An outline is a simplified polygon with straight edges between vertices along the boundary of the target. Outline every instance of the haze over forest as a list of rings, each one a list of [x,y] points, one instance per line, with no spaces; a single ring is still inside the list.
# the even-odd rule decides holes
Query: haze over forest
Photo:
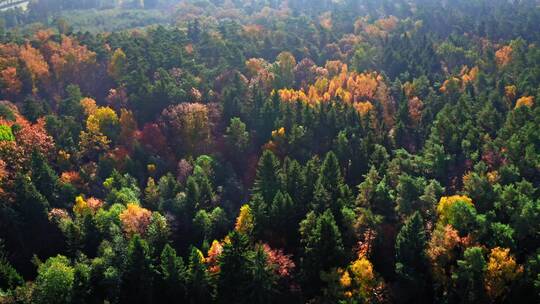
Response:
[[[540,1],[532,0],[105,0],[0,0],[0,304],[31,303],[250,303],[540,303]]]

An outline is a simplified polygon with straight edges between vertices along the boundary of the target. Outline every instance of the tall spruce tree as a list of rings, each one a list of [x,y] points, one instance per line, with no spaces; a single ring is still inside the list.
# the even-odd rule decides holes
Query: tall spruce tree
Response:
[[[245,234],[234,231],[227,236],[229,240],[223,247],[223,251],[219,259],[220,272],[217,284],[217,294],[219,303],[249,303],[245,295],[249,291],[248,287],[251,282],[252,276],[250,272],[250,266],[252,262],[252,257],[253,253],[250,248],[249,239]]]
[[[402,294],[404,300],[413,297],[421,302],[428,301],[427,286],[426,284],[427,278],[426,270],[428,269],[428,264],[425,252],[427,241],[423,221],[419,212],[415,212],[405,223],[397,235],[395,247],[396,253],[396,273],[403,288]]]
[[[315,292],[322,287],[322,282],[320,277],[321,271],[329,271],[334,267],[340,266],[343,261],[345,251],[343,246],[341,234],[336,224],[336,222],[330,210],[326,210],[323,214],[317,216],[314,212],[310,212],[300,225],[301,243],[303,247],[302,253],[301,264],[303,273],[302,274],[305,289],[309,293]]]
[[[58,188],[58,177],[54,171],[47,162],[46,158],[42,154],[35,150],[34,150],[32,154],[31,161],[32,181],[37,189],[48,201],[53,207],[66,207],[66,203],[58,204],[57,192]]]
[[[130,242],[127,253],[127,259],[125,269],[122,275],[121,292],[120,297],[122,303],[152,303],[153,301],[155,271],[153,263],[152,265],[151,253],[147,242],[138,235],[134,235]]]
[[[254,193],[260,195],[266,204],[270,205],[276,194],[279,190],[281,186],[280,177],[279,175],[280,171],[280,166],[279,161],[275,155],[269,150],[265,150],[262,155],[259,161],[254,187]]]
[[[158,292],[156,295],[156,301],[160,303],[169,303],[186,302],[186,296],[187,270],[181,257],[177,256],[176,251],[171,246],[166,244],[161,254],[159,270],[160,278],[159,284],[156,289]]]

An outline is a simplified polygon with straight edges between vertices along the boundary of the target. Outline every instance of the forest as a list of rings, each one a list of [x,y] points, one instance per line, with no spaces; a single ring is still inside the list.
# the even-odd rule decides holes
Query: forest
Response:
[[[0,11],[0,304],[127,303],[312,303],[540,303],[540,105],[540,2],[536,0],[157,0],[118,1],[31,0],[27,9]]]

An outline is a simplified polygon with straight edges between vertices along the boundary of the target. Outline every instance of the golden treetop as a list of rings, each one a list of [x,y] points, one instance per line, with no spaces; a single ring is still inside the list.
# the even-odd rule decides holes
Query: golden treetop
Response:
[[[523,96],[517,100],[515,107],[516,109],[523,106],[526,106],[530,108],[534,106],[534,97],[532,96]]]
[[[329,62],[326,68],[329,72],[329,76],[333,74],[339,69],[339,73],[330,78],[324,76],[317,78],[314,84],[310,85],[307,90],[302,89],[298,90],[290,89],[283,89],[278,91],[283,102],[291,102],[300,101],[311,105],[315,105],[321,102],[329,102],[333,100],[340,100],[346,103],[363,102],[388,97],[382,76],[375,72],[360,73],[354,72],[348,72],[347,65],[343,64],[339,66],[335,66],[334,62]]]
[[[129,203],[126,208],[119,216],[124,230],[127,234],[131,236],[137,234],[144,235],[151,220],[152,212],[138,205],[139,204]]]
[[[345,271],[337,271],[342,273],[340,277],[339,282],[344,291],[344,296],[348,298],[361,298],[367,300],[373,299],[374,291],[377,287],[378,283],[372,264],[365,256],[359,256],[356,260],[351,263]]]
[[[458,202],[464,202],[470,205],[473,205],[472,199],[466,196],[458,195],[455,195],[451,196],[441,197],[441,198],[437,207],[437,212],[442,223],[446,223],[448,218],[448,213],[450,209],[450,207]]]
[[[254,225],[254,220],[251,209],[249,205],[245,204],[240,208],[240,212],[238,217],[237,218],[235,226],[235,230],[236,230],[241,233],[247,234],[249,235],[253,231]]]
[[[508,99],[513,100],[515,97],[516,99],[517,91],[517,87],[514,85],[507,85],[509,86],[505,86],[505,95]]]
[[[517,264],[514,258],[510,253],[510,249],[497,247],[492,249],[491,250],[485,275],[485,285],[488,295],[493,301],[501,297],[509,288],[514,281],[519,278],[523,271],[523,267]]]

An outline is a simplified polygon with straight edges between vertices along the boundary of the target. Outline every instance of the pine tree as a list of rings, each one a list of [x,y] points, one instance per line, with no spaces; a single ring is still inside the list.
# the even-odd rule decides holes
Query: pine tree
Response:
[[[194,239],[199,241],[203,241],[208,240],[208,237],[211,231],[211,221],[210,217],[206,211],[204,210],[199,210],[193,219],[193,225],[195,238]]]
[[[339,190],[343,183],[343,180],[338,160],[334,152],[330,151],[332,152],[327,153],[322,165],[320,174],[317,182],[322,185],[325,189],[331,193],[333,199],[337,199],[339,194]]]
[[[420,299],[426,300],[426,277],[425,272],[428,266],[425,251],[427,243],[422,217],[418,211],[407,220],[396,237],[396,243],[395,247],[396,253],[396,272],[404,289],[403,297],[416,297]]]
[[[146,207],[152,210],[156,210],[157,209],[160,197],[159,189],[156,184],[154,179],[151,177],[149,177],[147,183],[146,187],[144,191],[144,201],[145,207]]]
[[[79,262],[74,265],[74,274],[72,303],[77,304],[82,304],[91,302],[94,296],[92,292],[93,287],[90,281],[91,270],[91,266],[84,262]]]
[[[174,176],[170,173],[168,173],[160,178],[158,182],[158,185],[160,197],[161,200],[167,200],[174,199],[178,191],[179,186],[178,182]]]
[[[37,151],[33,151],[31,159],[32,181],[36,187],[36,188],[48,201],[53,207],[65,207],[65,201],[63,205],[57,205],[57,199],[56,194],[58,187],[58,177],[52,168],[48,165],[47,161],[43,155]]]
[[[463,260],[457,260],[457,269],[452,275],[452,279],[454,280],[456,285],[455,290],[458,296],[460,302],[464,303],[483,302],[487,301],[483,286],[484,278],[484,273],[487,267],[487,264],[482,251],[482,248],[478,247],[473,247],[465,249]]]
[[[336,224],[336,222],[330,210],[326,210],[322,215],[318,216],[311,211],[304,220],[300,224],[301,243],[303,246],[303,252],[301,262],[303,272],[302,276],[308,293],[317,291],[321,286],[322,283],[320,277],[321,271],[328,271],[334,267],[340,266],[343,260],[344,254],[344,249],[340,232]]]
[[[199,188],[200,198],[200,204],[197,208],[209,208],[211,205],[214,199],[215,195],[213,190],[213,186],[211,181],[207,174],[201,174],[197,176],[196,176],[198,188]]]
[[[219,303],[249,303],[244,295],[249,291],[247,286],[252,282],[250,272],[251,258],[252,252],[249,245],[249,240],[246,235],[233,230],[228,237],[229,241],[224,244],[222,253],[219,259],[220,272],[217,284],[217,294]]]
[[[2,240],[0,238],[0,290],[6,291],[14,288],[23,284],[24,281],[22,277],[10,263],[7,259],[6,253],[4,249],[4,245]]]
[[[245,299],[245,303],[274,303],[277,292],[276,284],[277,280],[273,270],[268,263],[268,258],[262,246],[259,246],[254,253],[253,260],[250,267],[251,279],[247,289],[248,292]]]
[[[350,190],[344,182],[338,160],[335,154],[331,150],[326,156],[324,160],[315,186],[314,199],[317,208],[321,211],[330,208],[338,223],[341,222],[341,217],[340,213],[342,208],[351,204],[351,197],[348,197]]]
[[[226,130],[226,134],[225,137],[229,146],[231,153],[241,153],[245,152],[248,147],[250,139],[249,133],[246,129],[246,124],[241,121],[239,117],[234,117],[230,119],[230,123]]]
[[[194,213],[200,202],[200,190],[198,185],[194,177],[190,176],[187,180],[185,194],[186,192],[185,201],[185,211],[186,213],[192,216]]]
[[[153,299],[154,278],[155,274],[154,267],[152,263],[149,246],[146,241],[142,239],[139,235],[134,235],[129,244],[127,254],[127,258],[125,270],[122,276],[121,292],[120,296],[122,303],[152,303]]]
[[[421,202],[420,197],[426,187],[426,183],[425,179],[421,177],[415,178],[407,174],[403,174],[399,176],[397,188],[396,209],[397,213],[403,218],[406,218],[412,215],[415,210],[423,211],[422,200]]]
[[[25,243],[21,245],[23,250],[22,255],[29,259],[34,254],[43,254],[48,251],[51,251],[52,241],[57,235],[51,230],[52,224],[49,223],[47,213],[49,209],[49,205],[45,197],[37,191],[29,176],[18,175],[15,180],[14,188],[16,200],[13,209],[19,222],[14,222],[18,229],[8,236]],[[46,245],[43,241],[45,239],[49,240]]]
[[[296,206],[288,193],[283,194],[281,191],[278,191],[269,209],[269,220],[272,224],[274,228],[270,230],[277,233],[276,238],[286,240],[286,245],[292,245],[297,237],[295,231],[298,226],[298,222],[296,222]]]
[[[298,161],[286,158],[284,167],[286,171],[284,175],[285,187],[286,192],[290,195],[296,205],[300,205],[301,206],[306,204],[305,198],[306,194],[306,177],[304,171],[302,167]]]
[[[243,112],[241,106],[244,102],[245,96],[247,90],[246,85],[242,79],[243,76],[238,72],[234,72],[232,83],[229,87],[226,88],[224,93],[223,112],[223,117],[225,121],[230,121],[234,117],[242,117]]]
[[[161,261],[159,269],[160,277],[160,284],[158,288],[159,292],[157,295],[156,301],[162,303],[171,303],[184,302],[186,299],[187,270],[181,257],[177,256],[176,252],[168,243],[164,248],[161,254],[160,261]]]
[[[188,276],[187,285],[188,303],[200,303],[202,304],[211,303],[212,288],[210,283],[210,279],[206,269],[205,259],[201,251],[194,247],[193,247],[190,254],[189,259]]]
[[[81,124],[85,121],[84,118],[84,110],[80,103],[82,96],[81,92],[79,87],[75,85],[68,85],[66,88],[67,98],[63,100],[60,104],[58,111],[62,116],[70,116],[74,118],[78,122]]]
[[[260,195],[263,199],[266,204],[270,205],[274,197],[281,187],[280,177],[279,176],[280,170],[280,166],[279,161],[275,155],[269,150],[265,150],[262,155],[258,165],[257,173],[254,186],[254,193]]]
[[[323,163],[315,186],[313,202],[316,211],[322,212],[327,209],[331,211],[335,220],[340,228],[344,227],[344,221],[342,213],[342,209],[345,207],[351,207],[353,202],[352,194],[348,186],[344,182],[338,160],[335,154],[332,151],[327,154]]]

